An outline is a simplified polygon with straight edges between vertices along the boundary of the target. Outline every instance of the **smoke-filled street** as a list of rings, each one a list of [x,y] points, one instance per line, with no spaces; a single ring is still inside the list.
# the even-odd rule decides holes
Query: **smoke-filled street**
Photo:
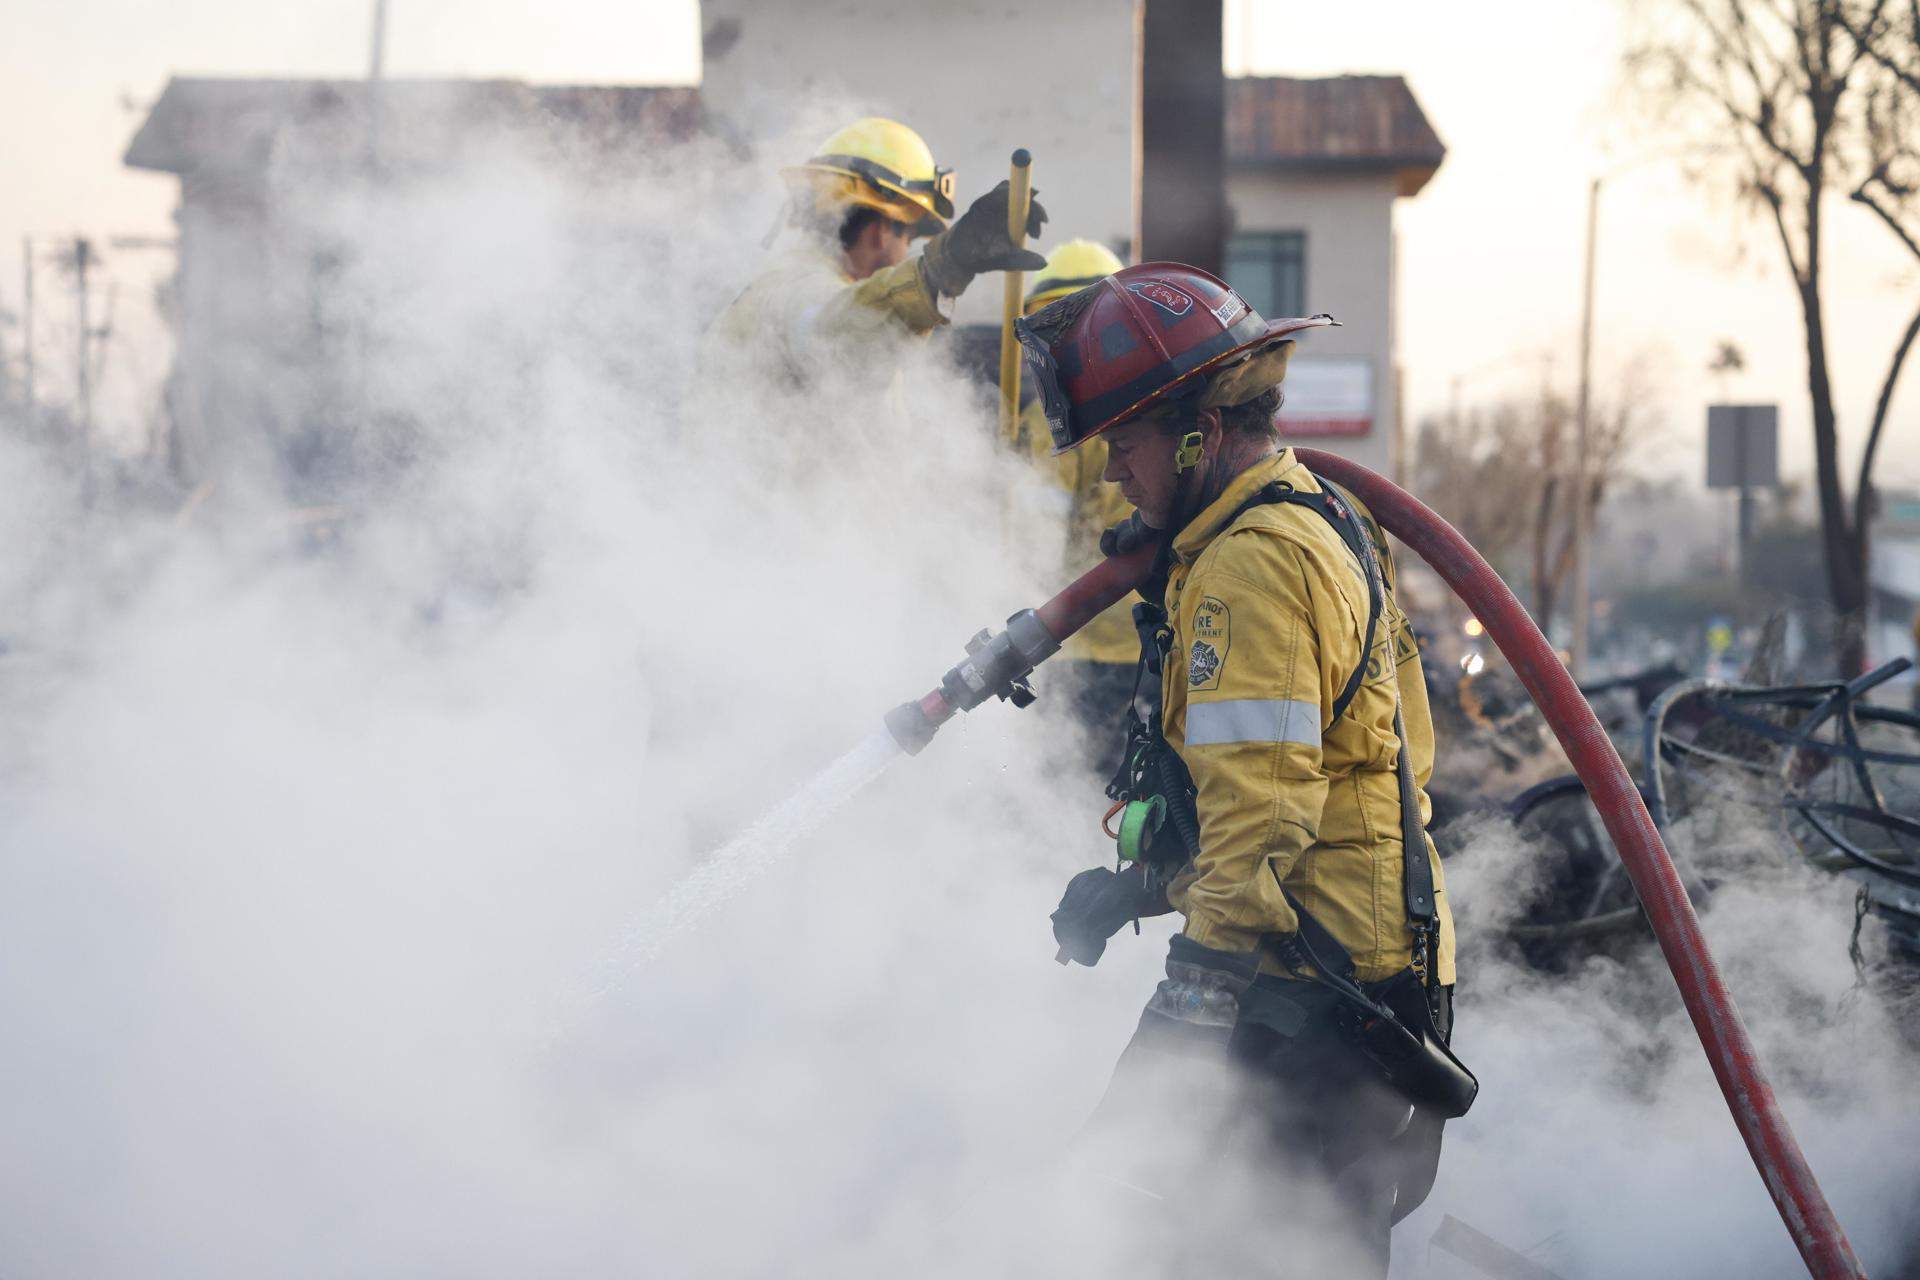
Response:
[[[1908,354],[1920,329],[1920,30],[1904,6],[1867,0],[1493,7],[1477,35],[1409,4],[1361,17],[1247,0],[1043,10],[710,0],[526,12],[385,0],[360,10],[154,18],[110,0],[14,1],[0,129],[18,179],[0,200],[0,1273],[9,1276],[1372,1276],[1405,1279],[1920,1275],[1920,1115],[1909,1095],[1920,1059],[1920,425]]]

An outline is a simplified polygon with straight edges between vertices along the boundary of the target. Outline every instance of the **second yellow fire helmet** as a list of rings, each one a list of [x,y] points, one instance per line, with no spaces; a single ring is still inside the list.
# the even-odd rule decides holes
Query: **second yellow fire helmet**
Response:
[[[1046,267],[1034,274],[1024,301],[1023,312],[1028,315],[1068,294],[1092,284],[1120,270],[1123,264],[1111,250],[1096,241],[1075,238],[1062,244],[1048,254]]]
[[[811,195],[815,210],[823,214],[850,206],[869,207],[911,227],[916,236],[939,233],[953,215],[954,171],[935,164],[931,150],[916,131],[896,121],[873,116],[854,121],[827,138],[806,163],[782,171],[797,193]]]

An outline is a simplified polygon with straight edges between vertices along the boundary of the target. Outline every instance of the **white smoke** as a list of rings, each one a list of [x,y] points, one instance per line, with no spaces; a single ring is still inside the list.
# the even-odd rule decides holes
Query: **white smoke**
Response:
[[[674,880],[872,732],[886,707],[929,688],[968,635],[1057,586],[1059,534],[1007,491],[1033,480],[993,445],[990,406],[935,350],[906,344],[861,368],[828,369],[808,395],[770,381],[762,353],[742,353],[724,417],[688,387],[701,326],[746,280],[777,205],[766,158],[740,162],[708,143],[609,171],[530,146],[494,151],[453,175],[372,194],[289,173],[289,253],[320,241],[350,246],[326,302],[363,397],[343,409],[336,512],[290,520],[264,435],[214,441],[222,486],[186,520],[79,509],[74,486],[25,452],[4,451],[0,772],[0,1270],[26,1275],[1091,1274],[1125,1264],[1123,1232],[1083,1204],[1080,1237],[1026,1202],[1097,1097],[1160,967],[1167,921],[1116,939],[1097,971],[1056,967],[1046,919],[1067,876],[1111,856],[1094,829],[1104,801],[1064,717],[988,705],[882,778],[698,931],[604,983],[629,931]],[[1576,1276],[1791,1274],[1791,1255],[1662,975],[1645,959],[1545,980],[1479,947],[1463,966],[1460,1048],[1486,1085],[1474,1115],[1452,1129],[1433,1203],[1400,1232],[1401,1273],[1428,1274],[1422,1243],[1448,1211]],[[1847,901],[1833,882],[1789,879],[1722,894],[1709,925],[1802,1137],[1870,1266],[1901,1256],[1913,1140],[1898,1048],[1871,1000],[1845,1001]],[[1451,867],[1451,896],[1494,918],[1511,889],[1491,852]],[[263,372],[262,403],[298,403],[310,391]],[[816,109],[795,125],[802,150],[839,111]],[[1248,1212],[1271,1212],[1285,1190],[1248,1187]]]

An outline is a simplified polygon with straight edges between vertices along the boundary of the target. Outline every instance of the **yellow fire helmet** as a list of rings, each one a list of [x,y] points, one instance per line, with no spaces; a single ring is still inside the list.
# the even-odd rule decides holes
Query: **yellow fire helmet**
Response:
[[[1023,305],[1023,313],[1028,315],[1069,294],[1094,283],[1122,269],[1123,263],[1109,248],[1093,240],[1072,239],[1058,246],[1048,255],[1046,267],[1035,273]]]
[[[815,210],[824,214],[850,205],[869,207],[910,226],[916,236],[937,234],[953,215],[954,170],[936,165],[928,145],[913,128],[889,119],[870,117],[854,121],[827,138],[806,163],[783,170],[783,175],[796,192],[811,192]]]

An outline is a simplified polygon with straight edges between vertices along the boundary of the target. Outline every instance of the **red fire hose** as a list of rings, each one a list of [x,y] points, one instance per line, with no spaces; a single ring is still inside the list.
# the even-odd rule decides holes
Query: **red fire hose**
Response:
[[[1475,613],[1541,709],[1604,821],[1639,896],[1734,1119],[1781,1217],[1815,1280],[1842,1280],[1866,1276],[1795,1140],[1761,1068],[1756,1052],[1715,964],[1668,852],[1619,756],[1565,667],[1508,586],[1452,526],[1386,478],[1336,455],[1302,449],[1296,454],[1311,470],[1351,490],[1369,509],[1379,524],[1419,554]],[[1135,588],[1150,569],[1154,547],[1102,562],[1037,609],[1010,619],[1007,631],[991,638],[984,631],[938,689],[889,713],[887,725],[904,750],[917,753],[945,720],[991,696],[1011,697],[1029,672],[1071,634]]]
[[[1379,524],[1420,555],[1471,609],[1523,682],[1553,730],[1613,839],[1657,938],[1735,1122],[1795,1244],[1815,1280],[1865,1275],[1781,1112],[1747,1032],[1715,964],[1676,869],[1622,761],[1574,681],[1512,591],[1457,530],[1400,487],[1352,461],[1315,450],[1297,450],[1297,456],[1313,471],[1347,488],[1367,506]]]

